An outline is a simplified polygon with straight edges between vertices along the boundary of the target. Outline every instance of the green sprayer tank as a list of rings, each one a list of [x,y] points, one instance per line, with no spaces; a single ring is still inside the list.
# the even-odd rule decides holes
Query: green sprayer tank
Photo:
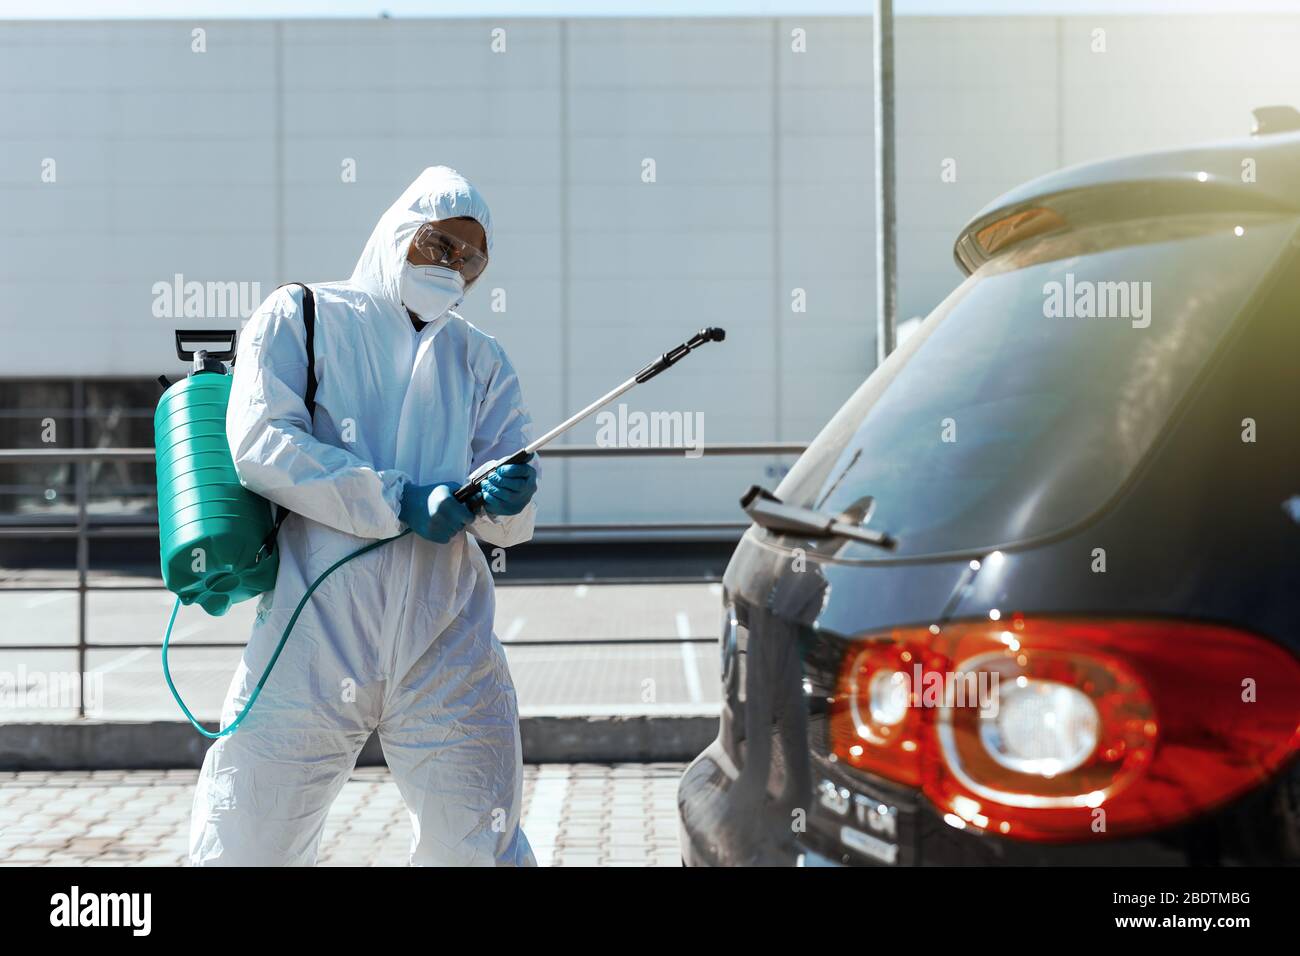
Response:
[[[154,415],[161,563],[164,584],[186,605],[197,603],[211,615],[223,615],[232,605],[266,591],[275,585],[279,550],[260,551],[274,525],[271,503],[240,485],[226,436],[225,423],[232,379],[224,364],[201,350],[194,353],[194,368],[187,378],[166,388]]]

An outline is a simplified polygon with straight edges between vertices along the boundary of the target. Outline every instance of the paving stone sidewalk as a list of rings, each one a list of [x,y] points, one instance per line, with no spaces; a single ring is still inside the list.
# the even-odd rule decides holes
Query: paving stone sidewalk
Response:
[[[190,810],[197,771],[0,772],[0,865],[176,866],[185,862]],[[541,866],[679,866],[675,794],[682,764],[544,764],[525,767],[523,824]],[[358,768],[331,810],[322,844],[320,864],[342,866],[394,866],[406,864],[411,832],[410,822],[395,785],[386,768]]]

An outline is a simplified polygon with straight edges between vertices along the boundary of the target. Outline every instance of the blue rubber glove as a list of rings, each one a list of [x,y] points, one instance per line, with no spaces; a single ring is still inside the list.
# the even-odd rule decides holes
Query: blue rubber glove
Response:
[[[537,471],[528,463],[503,465],[493,470],[481,483],[483,508],[488,514],[500,516],[518,515],[527,505],[537,491]]]
[[[473,520],[473,515],[465,504],[455,500],[454,493],[458,487],[455,482],[429,485],[408,484],[402,493],[400,517],[418,536],[440,544],[446,544]]]

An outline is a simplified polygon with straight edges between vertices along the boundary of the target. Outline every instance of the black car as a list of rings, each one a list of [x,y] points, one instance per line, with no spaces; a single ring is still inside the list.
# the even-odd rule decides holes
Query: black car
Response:
[[[852,395],[773,493],[753,488],[744,501],[753,520],[724,575],[723,700],[719,738],[688,767],[678,793],[683,858],[687,864],[1283,864],[1300,858],[1300,306],[1300,133],[1284,129],[1237,142],[1102,162],[1055,173],[1013,190],[982,212],[959,235],[954,254],[967,278]]]

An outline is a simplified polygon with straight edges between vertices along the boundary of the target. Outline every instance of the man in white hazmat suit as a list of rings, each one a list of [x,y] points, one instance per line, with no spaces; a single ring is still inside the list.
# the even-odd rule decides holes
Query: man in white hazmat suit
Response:
[[[414,532],[339,567],[311,596],[255,708],[235,734],[218,740],[206,755],[193,806],[190,858],[194,864],[285,865],[314,863],[327,812],[375,729],[414,826],[411,863],[431,865],[532,865],[534,856],[519,825],[522,767],[516,696],[503,651],[492,631],[495,593],[487,561],[469,534],[492,545],[510,546],[530,539],[534,526],[536,471],[528,464],[498,468],[484,487],[483,512],[475,516],[450,494],[477,465],[516,452],[529,441],[530,422],[514,370],[499,344],[452,311],[488,260],[493,232],[489,211],[479,192],[453,169],[432,166],[420,175],[377,224],[349,281],[315,284],[315,415],[310,421],[304,400],[307,372],[301,288],[277,289],[249,320],[240,340],[226,429],[242,484],[291,512],[279,533],[280,561],[276,589],[263,595],[254,628],[224,705],[223,726],[245,704],[305,589],[330,565],[369,542],[412,528]]]

